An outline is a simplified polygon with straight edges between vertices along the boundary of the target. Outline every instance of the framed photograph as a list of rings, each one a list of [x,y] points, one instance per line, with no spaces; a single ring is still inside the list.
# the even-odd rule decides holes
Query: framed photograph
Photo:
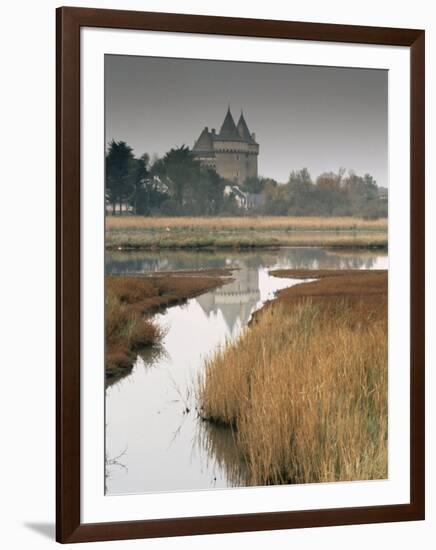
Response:
[[[57,540],[63,543],[416,520],[424,518],[424,31],[418,30],[74,8],[57,9]]]

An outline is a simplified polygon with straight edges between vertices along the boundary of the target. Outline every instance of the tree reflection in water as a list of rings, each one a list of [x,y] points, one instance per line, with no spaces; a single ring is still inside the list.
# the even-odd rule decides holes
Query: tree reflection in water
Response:
[[[347,269],[371,269],[379,257],[388,256],[382,251],[343,249],[332,249],[317,247],[290,247],[264,250],[248,251],[169,251],[106,251],[106,274],[141,274],[149,272],[181,270],[186,269],[192,270],[209,268],[209,269],[226,267],[236,259],[244,264],[248,268],[257,268],[261,266],[273,266],[279,262],[282,267],[312,269],[322,268]]]

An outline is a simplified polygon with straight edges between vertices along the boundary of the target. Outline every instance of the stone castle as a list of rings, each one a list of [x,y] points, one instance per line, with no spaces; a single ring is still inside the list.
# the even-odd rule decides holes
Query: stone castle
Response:
[[[213,169],[222,177],[236,185],[244,183],[247,178],[258,176],[257,160],[259,152],[259,145],[255,140],[255,133],[250,133],[242,112],[236,126],[229,106],[219,133],[214,129],[209,132],[208,126],[204,128],[194,145],[193,152],[202,165]]]

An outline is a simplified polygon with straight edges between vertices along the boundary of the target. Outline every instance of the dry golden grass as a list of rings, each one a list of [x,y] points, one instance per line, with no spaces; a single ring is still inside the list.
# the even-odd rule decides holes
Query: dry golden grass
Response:
[[[107,377],[112,377],[120,375],[126,371],[130,370],[135,359],[137,351],[146,346],[159,343],[164,334],[163,329],[152,320],[146,318],[137,311],[121,301],[110,289],[106,296],[105,325],[106,347],[105,368]]]
[[[343,274],[338,270],[332,270],[332,276],[326,276],[326,270],[320,270],[320,278],[317,277],[318,270],[290,269],[272,271],[272,275],[280,273],[280,277],[304,278],[318,278],[312,282],[303,283],[278,291],[276,302],[292,305],[304,298],[310,298],[318,303],[324,303],[334,307],[338,300],[346,299],[349,305],[348,314],[362,315],[371,319],[375,318],[379,319],[387,317],[387,270],[344,270]],[[269,302],[266,307],[274,305],[274,302]]]
[[[334,277],[355,276],[364,276],[366,281],[368,282],[367,271],[361,271],[354,269],[304,269],[299,268],[295,269],[278,269],[269,271],[270,275],[281,278],[312,279],[321,279]],[[371,270],[371,276],[370,280],[374,280],[374,275],[385,275],[387,270],[375,270]],[[363,293],[367,294],[368,290],[367,284],[363,289]],[[379,288],[380,292],[383,292],[383,288]],[[298,287],[298,293],[300,293],[300,287]],[[347,291],[349,291],[349,287],[345,287]],[[309,288],[315,288],[313,286]]]
[[[225,280],[222,276],[205,274],[195,275],[190,271],[145,277],[125,276],[106,276],[106,283],[107,293],[114,293],[122,303],[130,305],[132,309],[145,314],[150,314],[164,307],[177,304],[223,284]],[[225,274],[224,270],[220,270],[220,275]]]
[[[387,274],[361,273],[357,275],[339,276],[296,286],[281,292],[278,299],[262,310],[237,341],[229,344],[207,361],[204,375],[199,382],[199,397],[202,417],[234,427],[236,444],[247,465],[248,485],[341,481],[387,478]],[[312,296],[308,289],[312,285]]]
[[[368,230],[387,231],[387,219],[371,220],[349,217],[294,217],[290,216],[222,217],[178,217],[108,216],[106,220],[106,230],[164,230],[168,229],[173,230],[195,230],[199,229],[218,230],[226,229],[263,230],[267,229],[278,230],[331,230],[335,231],[342,230]]]

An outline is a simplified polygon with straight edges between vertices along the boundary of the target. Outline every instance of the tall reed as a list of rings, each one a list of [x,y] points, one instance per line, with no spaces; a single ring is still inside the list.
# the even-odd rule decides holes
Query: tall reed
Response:
[[[297,483],[381,479],[387,477],[387,316],[370,314],[365,306],[345,299],[316,303],[309,298],[293,305],[279,303],[262,311],[236,342],[230,343],[208,360],[198,386],[201,415],[206,419],[234,427],[236,445],[247,465],[249,485]]]

